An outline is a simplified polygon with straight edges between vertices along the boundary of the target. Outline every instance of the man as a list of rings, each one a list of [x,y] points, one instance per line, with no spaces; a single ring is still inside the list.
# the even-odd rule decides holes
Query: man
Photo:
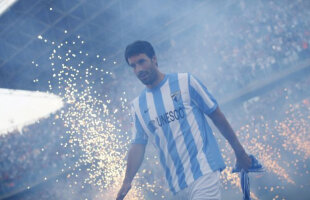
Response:
[[[161,164],[164,169],[166,178],[170,189],[174,194],[181,190],[188,188],[188,199],[220,199],[220,173],[225,167],[224,163],[217,144],[211,129],[205,117],[206,114],[213,122],[230,144],[235,153],[238,165],[247,171],[251,164],[251,160],[240,143],[230,125],[221,111],[216,101],[201,82],[191,75],[187,73],[165,74],[159,71],[156,56],[153,47],[149,42],[143,41],[137,41],[127,46],[125,53],[126,62],[131,66],[136,76],[146,87],[144,91],[132,102],[132,114],[133,120],[132,127],[133,135],[132,144],[129,150],[126,173],[122,186],[117,196],[117,200],[123,199],[131,188],[131,183],[142,162],[144,157],[145,147],[149,138],[153,141],[158,150]]]

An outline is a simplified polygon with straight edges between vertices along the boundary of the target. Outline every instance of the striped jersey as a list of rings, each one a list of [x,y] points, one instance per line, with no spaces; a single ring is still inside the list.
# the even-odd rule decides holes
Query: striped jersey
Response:
[[[149,138],[153,142],[159,153],[160,162],[163,167],[167,181],[171,190],[174,194],[179,191],[185,188],[195,180],[207,173],[218,170],[222,171],[225,167],[224,163],[215,138],[205,116],[211,114],[218,106],[217,102],[202,83],[190,74],[186,73],[176,73],[172,74],[166,74],[164,78],[156,87],[151,89],[147,88],[136,98],[132,102],[132,131],[133,135],[132,144],[147,144]]]

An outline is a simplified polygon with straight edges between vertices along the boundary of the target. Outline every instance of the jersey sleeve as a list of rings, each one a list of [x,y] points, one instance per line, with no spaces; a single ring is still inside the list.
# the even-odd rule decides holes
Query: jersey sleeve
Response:
[[[189,89],[191,101],[200,109],[207,115],[209,115],[218,107],[218,103],[205,86],[196,78],[193,75],[189,74]]]
[[[148,137],[143,128],[141,124],[135,111],[133,106],[132,105],[131,112],[131,126],[132,138],[131,143],[134,144],[145,144],[146,146],[148,139]]]

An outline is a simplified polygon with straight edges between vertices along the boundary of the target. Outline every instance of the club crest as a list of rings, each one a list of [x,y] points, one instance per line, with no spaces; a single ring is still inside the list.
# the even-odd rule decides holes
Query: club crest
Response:
[[[174,102],[178,102],[181,98],[181,92],[179,91],[177,91],[173,93],[172,92],[171,97]]]

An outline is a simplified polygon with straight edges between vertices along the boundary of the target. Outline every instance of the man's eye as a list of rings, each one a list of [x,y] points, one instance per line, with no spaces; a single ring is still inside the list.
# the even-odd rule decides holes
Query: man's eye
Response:
[[[144,58],[143,60],[139,60],[138,63],[140,65],[144,63],[145,62]]]
[[[129,65],[133,68],[135,68],[135,64],[133,64]]]

